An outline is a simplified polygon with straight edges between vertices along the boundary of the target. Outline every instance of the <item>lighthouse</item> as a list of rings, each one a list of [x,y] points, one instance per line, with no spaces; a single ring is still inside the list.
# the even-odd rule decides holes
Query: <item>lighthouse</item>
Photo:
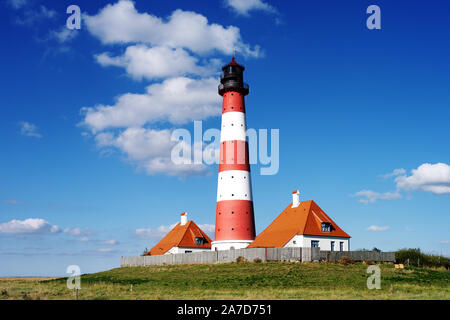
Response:
[[[219,165],[216,212],[215,239],[212,243],[211,250],[224,250],[246,248],[255,238],[255,228],[250,171],[248,145],[246,131],[245,97],[249,92],[249,86],[244,82],[243,75],[245,67],[237,63],[233,57],[231,62],[222,68],[223,73],[217,92],[223,97]]]

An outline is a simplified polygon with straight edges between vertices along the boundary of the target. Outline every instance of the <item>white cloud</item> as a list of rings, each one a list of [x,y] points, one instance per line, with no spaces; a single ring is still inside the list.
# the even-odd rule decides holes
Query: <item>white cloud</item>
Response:
[[[39,130],[37,126],[28,122],[20,122],[21,129],[20,132],[23,136],[27,136],[31,137],[42,138],[42,136],[39,132]]]
[[[187,51],[181,48],[158,47],[149,47],[145,45],[134,45],[128,47],[123,55],[112,57],[107,53],[102,53],[96,56],[97,62],[104,66],[115,66],[125,68],[128,74],[135,79],[140,80],[143,78],[150,80],[169,77],[179,76],[188,74],[193,75],[207,76],[216,73],[219,68],[220,61],[216,59],[212,59],[207,65],[202,66],[198,65],[198,59],[189,54]]]
[[[397,168],[399,169],[395,169],[391,172],[380,176],[384,179],[387,179],[392,177],[401,175],[406,173],[406,170],[402,168]]]
[[[7,234],[51,234],[60,232],[60,228],[58,226],[52,225],[44,219],[34,218],[31,218],[23,220],[13,220],[0,224],[0,233]]]
[[[398,199],[402,197],[400,193],[396,192],[392,192],[380,193],[374,191],[368,190],[363,190],[351,195],[354,197],[361,197],[363,198],[358,200],[358,201],[365,204],[377,202],[375,201],[379,200],[393,200]]]
[[[19,9],[23,7],[27,4],[27,0],[9,0],[7,1],[10,6],[15,9]]]
[[[450,240],[444,240],[439,242],[442,244],[450,244]]]
[[[26,8],[20,13],[16,16],[15,23],[19,25],[34,26],[38,22],[47,19],[53,19],[57,17],[57,13],[54,9],[49,9],[43,5],[38,8]],[[20,6],[15,9],[21,9],[26,6],[24,5]],[[21,1],[17,1],[18,4]]]
[[[191,11],[176,10],[165,19],[145,12],[138,12],[131,0],[120,0],[116,3],[107,5],[96,14],[83,16],[87,30],[105,44],[125,45],[124,53],[114,54],[106,52],[95,55],[96,62],[105,67],[113,66],[123,68],[129,76],[136,80],[162,81],[147,86],[145,93],[126,93],[118,96],[112,105],[101,104],[82,108],[84,118],[81,124],[91,132],[102,154],[109,154],[115,150],[125,155],[128,161],[149,174],[162,173],[174,176],[203,175],[208,171],[205,164],[174,164],[171,159],[171,151],[175,143],[169,139],[173,129],[161,130],[161,124],[179,126],[195,120],[201,120],[220,115],[221,107],[221,99],[217,92],[219,80],[213,76],[220,70],[221,60],[206,56],[219,53],[230,55],[236,50],[245,56],[254,57],[262,56],[257,45],[253,47],[242,41],[239,28],[211,23],[202,15]]]
[[[76,227],[72,228],[65,228],[63,231],[64,233],[69,234],[73,236],[82,236],[89,235],[95,233],[91,230],[86,228],[84,229],[83,229],[79,227]]]
[[[220,97],[217,93],[217,79],[213,78],[200,79],[196,80],[184,77],[166,79],[164,82],[153,84],[147,87],[147,92],[143,94],[137,94],[129,93],[119,96],[115,104],[111,106],[99,105],[93,108],[83,108],[85,115],[83,123],[94,132],[103,130],[108,128],[129,127],[143,126],[144,124],[165,121],[176,124],[182,124],[189,121],[205,119],[212,116],[216,116],[220,114]]]
[[[253,49],[242,41],[239,28],[232,26],[224,27],[218,24],[210,24],[205,16],[190,11],[176,10],[165,20],[150,14],[137,12],[132,1],[126,0],[121,0],[116,3],[107,5],[96,15],[85,15],[84,19],[89,32],[106,44],[121,43],[146,43],[155,46],[166,46],[176,48],[186,48],[197,54],[205,54],[216,50],[231,55],[235,49],[245,55],[256,57],[260,55],[258,45]]]
[[[444,163],[435,163],[437,164],[424,163],[417,168],[412,170],[412,174],[409,176],[405,175],[399,176],[394,180],[397,184],[397,188],[404,190],[417,190],[429,192],[440,195],[441,194],[450,194],[450,166]]]
[[[103,240],[93,239],[86,236],[85,236],[75,239],[76,241],[83,242],[87,242],[94,243],[102,245],[114,245],[118,244],[117,240],[112,239],[108,240]]]
[[[42,5],[40,7],[40,15],[45,18],[52,18],[56,17],[57,13],[55,10],[49,9]]]
[[[163,225],[160,226],[155,229],[151,228],[140,228],[135,230],[135,235],[143,239],[158,239],[163,237],[178,224],[176,223],[170,225],[169,226]]]
[[[407,225],[405,228],[405,230],[409,232],[413,232],[417,230],[416,229],[408,227]]]
[[[249,16],[249,12],[258,10],[267,12],[272,13],[277,13],[277,10],[272,6],[268,4],[268,3],[261,0],[225,0],[225,4],[230,7],[237,13],[244,16]]]
[[[50,32],[50,34],[49,38],[51,38],[55,39],[60,43],[64,43],[69,41],[73,39],[78,35],[78,31],[76,29],[72,30],[68,29],[64,24],[59,30]]]
[[[116,148],[127,155],[128,160],[135,164],[138,168],[143,170],[148,174],[164,173],[170,176],[180,176],[203,175],[207,173],[207,167],[203,164],[175,164],[171,158],[171,151],[173,147],[177,142],[171,141],[171,136],[172,132],[169,130],[155,130],[138,127],[133,127],[125,130],[116,136],[110,132],[103,132],[96,135],[96,140],[99,147],[112,147]]]
[[[387,226],[380,226],[372,225],[370,226],[365,230],[370,231],[386,231],[391,227]]]

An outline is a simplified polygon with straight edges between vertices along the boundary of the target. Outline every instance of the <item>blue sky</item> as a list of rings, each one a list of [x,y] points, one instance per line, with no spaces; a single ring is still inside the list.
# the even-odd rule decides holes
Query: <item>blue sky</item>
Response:
[[[220,128],[220,99],[216,91],[220,66],[227,63],[236,49],[238,61],[246,66],[246,81],[251,85],[247,101],[247,127],[258,129],[279,129],[279,172],[274,175],[261,175],[258,164],[252,166],[253,192],[257,232],[262,230],[289,204],[292,190],[299,189],[303,200],[312,199],[350,235],[352,249],[377,247],[386,251],[406,247],[418,247],[428,252],[449,255],[450,167],[449,130],[450,108],[450,38],[449,4],[445,1],[271,1],[249,1],[247,6],[236,6],[236,1],[77,1],[2,0],[0,12],[2,47],[0,142],[0,275],[64,275],[68,265],[78,264],[83,272],[94,272],[119,266],[120,256],[136,255],[155,244],[179,218],[180,212],[187,211],[190,219],[210,231],[215,219],[217,166],[177,167],[167,162],[171,131],[178,128],[193,129],[193,120],[203,120],[203,129]],[[68,30],[66,8],[77,3],[83,14],[80,30]],[[366,28],[367,7],[372,4],[381,7],[381,31]],[[167,94],[171,90],[184,98],[179,101]]]

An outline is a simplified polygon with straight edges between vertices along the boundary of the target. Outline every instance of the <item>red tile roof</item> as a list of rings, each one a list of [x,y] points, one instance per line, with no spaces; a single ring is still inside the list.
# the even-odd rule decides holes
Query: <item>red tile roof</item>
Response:
[[[308,235],[334,237],[343,237],[350,238],[350,236],[341,229],[314,201],[310,200],[301,202],[298,207],[292,209],[292,204],[289,204],[269,226],[259,234],[249,246],[249,248],[254,247],[282,247],[296,235]],[[322,222],[327,222],[331,224],[331,232],[322,232],[321,225]]]
[[[180,247],[203,248],[211,248],[211,240],[193,221],[189,221],[184,225],[178,224],[159,242],[149,251],[144,255],[161,255],[165,253],[174,247]],[[204,245],[195,244],[195,237],[201,237],[205,239]]]

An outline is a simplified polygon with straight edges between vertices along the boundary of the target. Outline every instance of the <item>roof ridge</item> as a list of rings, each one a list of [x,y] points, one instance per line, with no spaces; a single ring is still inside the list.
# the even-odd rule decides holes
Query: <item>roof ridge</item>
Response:
[[[304,234],[305,232],[308,220],[309,213],[311,212],[312,203],[315,201],[311,200],[308,200],[306,201],[301,202],[304,203],[308,203],[308,206],[310,207],[305,208],[306,214],[305,222],[302,227],[300,231],[301,231],[301,234]]]

